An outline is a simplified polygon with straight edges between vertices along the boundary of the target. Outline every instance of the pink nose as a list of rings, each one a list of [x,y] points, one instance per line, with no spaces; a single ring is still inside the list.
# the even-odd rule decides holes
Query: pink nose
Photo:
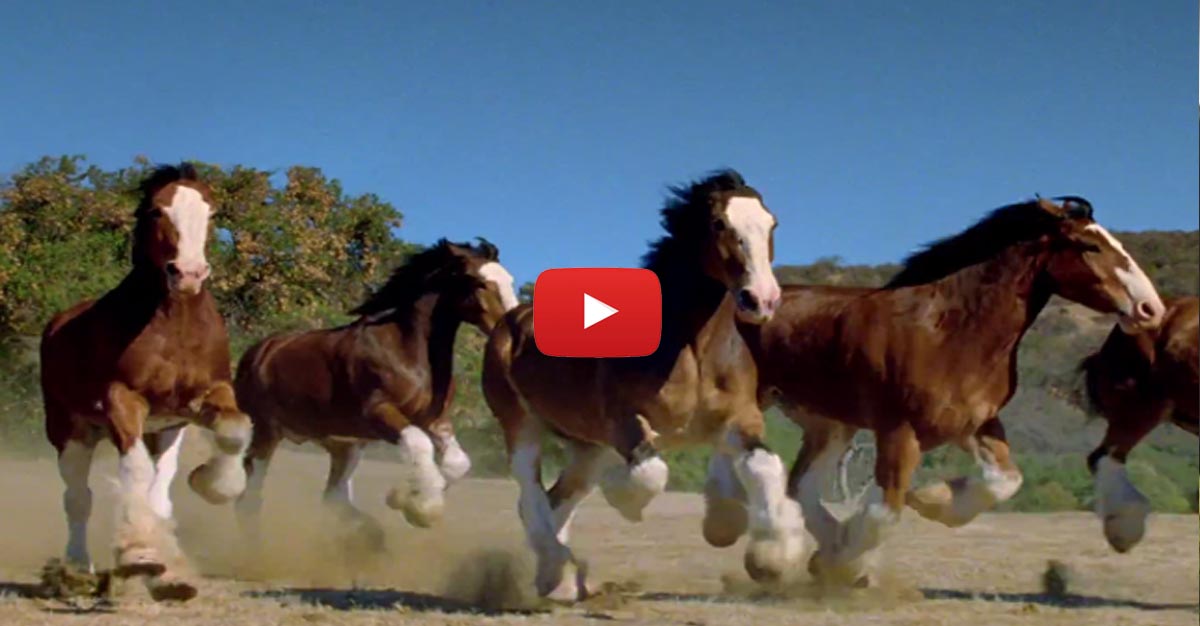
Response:
[[[166,271],[169,276],[178,279],[203,280],[208,277],[210,270],[209,264],[203,262],[197,263],[181,263],[173,261],[166,264]]]
[[[778,290],[774,290],[768,297],[761,298],[749,289],[743,289],[738,292],[737,299],[737,305],[744,311],[768,317],[772,316],[779,305],[780,297]]]
[[[1163,312],[1161,306],[1154,302],[1150,301],[1140,301],[1134,308],[1134,317],[1139,321],[1152,321],[1161,316]]]

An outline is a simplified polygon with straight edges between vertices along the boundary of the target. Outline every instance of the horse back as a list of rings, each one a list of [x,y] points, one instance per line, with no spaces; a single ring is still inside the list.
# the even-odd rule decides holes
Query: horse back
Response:
[[[343,437],[370,439],[392,436],[367,417],[370,407],[377,402],[389,402],[410,418],[425,411],[431,397],[427,371],[413,366],[400,351],[399,337],[375,335],[399,332],[385,325],[371,327],[356,323],[341,327],[273,335],[257,343],[245,352],[239,362],[235,386],[240,403],[256,422],[268,420],[281,426],[287,431],[306,438]]]

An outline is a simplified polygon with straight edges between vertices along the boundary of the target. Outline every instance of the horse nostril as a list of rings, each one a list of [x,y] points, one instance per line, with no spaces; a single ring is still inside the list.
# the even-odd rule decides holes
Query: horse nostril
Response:
[[[743,289],[738,292],[737,299],[738,306],[744,310],[751,311],[757,311],[759,304],[757,298],[747,289]]]
[[[1141,301],[1136,307],[1136,311],[1139,317],[1146,319],[1152,319],[1155,314],[1154,306],[1149,301]]]
[[[166,273],[170,276],[178,276],[182,273],[175,262],[167,262],[165,269]]]

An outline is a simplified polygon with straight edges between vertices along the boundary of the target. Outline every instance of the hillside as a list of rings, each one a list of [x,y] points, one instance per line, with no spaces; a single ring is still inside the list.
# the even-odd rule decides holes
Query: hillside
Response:
[[[1026,473],[1027,485],[1010,508],[1024,510],[1085,508],[1091,501],[1091,484],[1083,459],[1102,437],[1103,421],[1091,419],[1074,403],[1080,380],[1077,370],[1078,361],[1100,345],[1116,320],[1055,297],[1027,334],[1019,348],[1019,390],[1002,414],[1012,445]],[[1195,507],[1198,454],[1195,438],[1171,426],[1163,426],[1135,454],[1132,469],[1136,481],[1152,494],[1159,509],[1184,510]],[[1200,289],[1200,232],[1133,232],[1115,233],[1166,295],[1196,294]],[[480,472],[505,472],[501,440],[483,403],[477,385],[461,385],[454,413]],[[838,259],[821,259],[811,264],[776,267],[780,282],[880,286],[898,269],[897,265],[845,265]],[[704,455],[696,452],[671,454],[672,487],[695,490],[703,483]],[[922,468],[922,477],[956,475],[974,468],[964,452],[944,449],[928,455]],[[790,461],[800,444],[800,430],[778,414],[771,414],[769,442]],[[465,380],[477,380],[482,335],[472,331],[460,334],[458,369]],[[852,474],[861,482],[869,475],[872,456],[869,452],[855,459]],[[860,432],[860,441],[869,442],[869,436]]]
[[[220,203],[211,255],[217,269],[210,285],[230,326],[235,359],[246,346],[271,333],[344,322],[345,313],[415,247],[396,236],[402,225],[401,211],[373,195],[347,196],[338,182],[309,167],[289,167],[281,183],[272,183],[272,172],[239,166],[228,168],[199,164]],[[40,455],[52,452],[44,440],[37,374],[37,334],[55,310],[111,287],[126,271],[136,183],[150,166],[144,158],[116,171],[104,171],[80,157],[46,157],[0,182],[0,444]],[[1087,507],[1092,493],[1082,455],[1098,442],[1101,423],[1089,421],[1071,400],[1078,383],[1077,362],[1100,343],[1114,321],[1056,299],[1041,316],[1020,347],[1020,391],[1002,415],[1028,481],[1012,507],[1028,510]],[[478,387],[483,336],[468,327],[458,336],[456,369],[459,382],[453,413],[477,475],[506,474],[502,440]],[[1198,452],[1195,439],[1164,426],[1135,455],[1133,474],[1163,511],[1195,507]],[[1166,295],[1196,294],[1200,285],[1200,232],[1116,233]],[[836,259],[822,259],[811,264],[777,267],[781,282],[880,285],[896,271],[896,265],[847,265]],[[704,483],[705,451],[671,453],[672,488],[695,489]],[[768,442],[790,460],[799,446],[801,431],[777,415],[770,415]],[[923,475],[963,472],[971,461],[957,451],[939,451],[925,456]],[[855,460],[855,475],[866,476],[869,453]]]

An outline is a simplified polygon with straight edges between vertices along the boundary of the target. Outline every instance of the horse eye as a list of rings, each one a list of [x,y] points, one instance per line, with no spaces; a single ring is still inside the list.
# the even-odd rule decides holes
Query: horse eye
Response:
[[[715,219],[713,222],[712,227],[715,232],[720,232],[726,229],[726,225],[723,220],[719,219]]]

